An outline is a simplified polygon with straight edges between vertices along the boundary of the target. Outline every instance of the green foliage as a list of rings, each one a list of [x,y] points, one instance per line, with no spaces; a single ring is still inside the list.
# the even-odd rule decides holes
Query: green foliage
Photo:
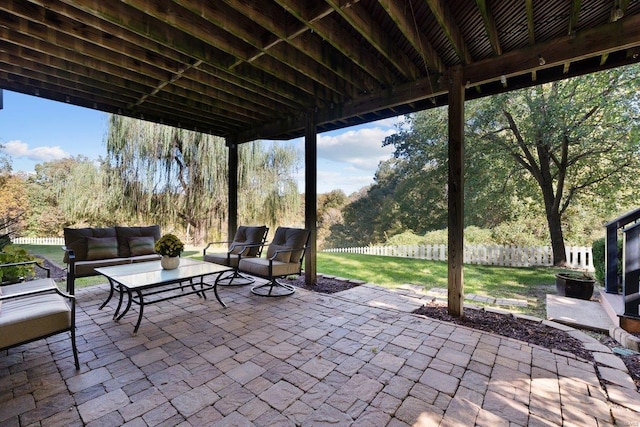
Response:
[[[9,244],[0,250],[0,264],[5,264],[36,260],[34,256],[30,255],[26,249]],[[0,282],[11,282],[19,280],[20,278],[33,276],[35,267],[32,265],[27,265],[23,266],[17,266],[0,268]]]
[[[640,67],[635,65],[466,102],[465,108],[464,225],[491,230],[490,240],[500,244],[523,245],[552,245],[557,263],[563,260],[565,240],[584,245],[602,235],[602,224],[617,214],[632,209],[640,175],[634,173],[640,166],[639,114],[640,92],[636,91]],[[346,243],[350,246],[361,246],[383,242],[406,230],[411,230],[418,235],[447,227],[448,128],[446,107],[408,115],[397,133],[386,138],[383,144],[395,147],[393,167],[383,163],[378,172],[393,179],[378,180],[361,199],[353,200],[344,209],[344,221],[338,235],[328,237],[330,243]]]
[[[201,243],[209,239],[220,240],[226,232],[228,189],[228,149],[223,138],[118,116],[111,116],[107,141],[108,182],[113,194],[111,209],[125,214],[137,222],[158,223],[165,229],[183,233],[186,242]],[[267,150],[259,141],[239,146],[238,185],[238,224],[265,223],[270,226],[290,224],[299,219],[299,198],[294,174],[298,161],[298,153],[292,146],[275,144]]]
[[[606,273],[605,269],[606,247],[606,238],[599,238],[601,239],[594,240],[592,244],[592,251],[593,263],[595,271],[594,275],[596,279],[600,284],[604,285]],[[621,239],[618,239],[617,244],[617,256],[618,260],[617,269],[617,275],[621,277],[623,266],[623,243]]]

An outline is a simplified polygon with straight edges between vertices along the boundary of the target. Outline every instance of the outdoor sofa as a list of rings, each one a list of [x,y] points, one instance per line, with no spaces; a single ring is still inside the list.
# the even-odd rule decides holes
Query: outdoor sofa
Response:
[[[64,261],[67,265],[68,282],[74,283],[76,277],[84,277],[98,275],[95,268],[149,261],[160,260],[161,256],[155,252],[154,246],[156,241],[160,238],[161,231],[158,225],[138,227],[140,226],[127,227],[121,226],[97,228],[64,228],[65,254]],[[69,263],[69,250],[75,254],[75,263]]]

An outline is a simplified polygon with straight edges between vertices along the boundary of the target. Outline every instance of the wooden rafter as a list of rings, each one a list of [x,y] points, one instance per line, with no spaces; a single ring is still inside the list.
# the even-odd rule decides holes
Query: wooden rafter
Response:
[[[444,0],[426,0],[426,1],[441,27],[457,54],[460,61],[464,64],[469,64],[473,62],[465,42],[447,4]]]
[[[485,30],[486,32],[494,52],[497,56],[502,54],[502,50],[496,27],[495,22],[491,13],[487,0],[476,0],[476,4],[477,4],[484,22]]]

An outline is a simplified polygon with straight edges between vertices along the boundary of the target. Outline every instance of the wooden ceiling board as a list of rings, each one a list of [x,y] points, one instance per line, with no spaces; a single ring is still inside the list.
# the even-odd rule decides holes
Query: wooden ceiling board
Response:
[[[638,61],[640,45],[640,2],[630,1],[621,20],[611,23],[613,0],[584,0],[576,4],[565,0],[532,1],[534,40],[529,37],[527,1],[515,0],[123,0],[115,3],[96,0],[4,0],[0,6],[0,88],[83,106],[212,133],[239,143],[261,138],[286,139],[304,134],[306,115],[316,114],[319,131],[327,131],[447,103],[449,67],[461,66],[471,86],[466,95],[471,98]],[[510,82],[506,88],[498,82],[504,73]],[[537,56],[543,53],[547,64],[539,65]],[[571,19],[571,4],[580,5]]]

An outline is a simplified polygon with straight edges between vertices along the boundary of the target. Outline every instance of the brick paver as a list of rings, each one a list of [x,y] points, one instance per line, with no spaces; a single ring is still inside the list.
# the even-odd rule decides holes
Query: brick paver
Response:
[[[251,295],[247,286],[219,289],[229,308],[222,308],[215,299],[200,300],[195,296],[164,302],[148,308],[137,336],[131,333],[137,314],[129,314],[116,324],[111,318],[114,307],[96,309],[108,293],[105,285],[78,290],[78,340],[81,370],[75,371],[67,339],[57,337],[19,347],[0,354],[0,425],[123,425],[131,426],[170,425],[232,425],[447,426],[628,425],[640,419],[640,397],[619,358],[593,339],[568,327],[568,331],[595,352],[595,364],[562,352],[554,352],[522,342],[409,314],[432,297],[411,286],[393,291],[366,284],[335,295],[321,295],[301,290],[286,298],[270,299]],[[517,301],[505,300],[506,305],[517,305]]]

